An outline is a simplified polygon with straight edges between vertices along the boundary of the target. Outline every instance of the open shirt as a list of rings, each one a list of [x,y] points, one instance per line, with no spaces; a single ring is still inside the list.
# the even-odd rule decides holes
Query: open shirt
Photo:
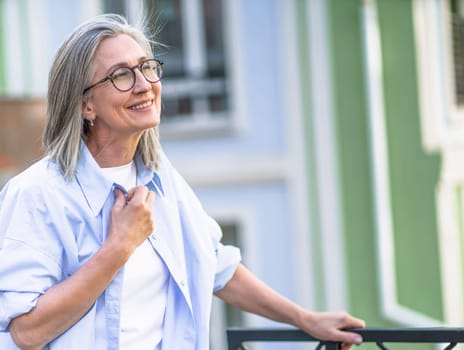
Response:
[[[105,177],[84,143],[82,141],[75,176],[69,181],[64,177],[57,164],[47,156],[8,182],[0,194],[0,349],[5,350],[17,349],[8,331],[9,322],[14,318],[31,310],[36,305],[38,298],[52,286],[68,278],[96,253],[105,240],[109,225],[110,212],[114,202],[114,189],[121,186],[111,182]],[[137,185],[145,185],[155,193],[154,210],[155,231],[147,238],[151,245],[158,253],[169,270],[169,276],[162,346],[162,350],[204,350],[209,348],[209,320],[213,292],[222,288],[232,276],[241,259],[239,250],[235,247],[222,245],[220,241],[222,234],[218,224],[207,215],[192,190],[172,166],[166,156],[161,151],[159,169],[155,171],[146,168],[140,156],[136,154]],[[45,348],[49,350],[118,349],[121,291],[124,271],[123,267],[100,297],[79,321]]]

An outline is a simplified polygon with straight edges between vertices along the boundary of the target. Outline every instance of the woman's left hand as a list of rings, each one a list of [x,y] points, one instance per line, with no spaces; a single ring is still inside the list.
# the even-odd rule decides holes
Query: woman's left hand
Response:
[[[314,312],[304,311],[297,325],[301,329],[319,339],[341,342],[342,344],[341,350],[346,350],[350,349],[352,345],[359,345],[362,341],[362,337],[356,333],[344,330],[344,329],[355,328],[365,328],[365,323],[363,320],[356,318],[345,312]]]

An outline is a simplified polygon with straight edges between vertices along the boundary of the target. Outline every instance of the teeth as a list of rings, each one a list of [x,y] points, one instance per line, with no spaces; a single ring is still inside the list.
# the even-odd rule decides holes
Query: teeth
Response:
[[[131,111],[132,110],[142,109],[148,107],[152,104],[152,101],[149,101],[147,102],[133,106],[130,107]]]

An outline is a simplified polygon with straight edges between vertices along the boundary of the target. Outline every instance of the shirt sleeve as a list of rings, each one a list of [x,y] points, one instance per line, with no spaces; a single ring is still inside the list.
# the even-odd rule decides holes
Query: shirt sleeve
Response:
[[[231,245],[225,245],[221,243],[222,235],[222,231],[218,224],[211,218],[208,219],[211,220],[211,228],[209,231],[212,237],[215,248],[217,264],[213,291],[215,292],[223,288],[232,277],[237,267],[241,260],[241,254],[239,248]]]
[[[31,310],[36,305],[38,297],[59,280],[62,274],[60,266],[56,258],[57,252],[59,250],[57,242],[52,243],[50,233],[50,223],[43,217],[46,212],[44,205],[38,204],[34,198],[33,191],[24,191],[20,189],[5,188],[0,195],[0,326],[0,331],[6,331],[10,322],[14,318]]]

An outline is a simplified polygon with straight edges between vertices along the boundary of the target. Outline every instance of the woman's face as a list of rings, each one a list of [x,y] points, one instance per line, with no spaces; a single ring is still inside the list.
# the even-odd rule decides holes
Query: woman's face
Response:
[[[138,140],[140,135],[145,129],[158,126],[160,121],[161,105],[161,82],[151,83],[144,78],[140,70],[135,68],[136,82],[131,90],[124,92],[117,90],[109,80],[92,88],[84,99],[83,108],[83,114],[86,119],[94,120],[94,125],[90,128],[89,141],[108,143],[132,138]],[[94,72],[92,84],[115,72],[119,67],[131,67],[151,57],[147,57],[145,52],[142,48],[134,39],[127,35],[122,34],[103,40],[97,49],[94,62]]]

